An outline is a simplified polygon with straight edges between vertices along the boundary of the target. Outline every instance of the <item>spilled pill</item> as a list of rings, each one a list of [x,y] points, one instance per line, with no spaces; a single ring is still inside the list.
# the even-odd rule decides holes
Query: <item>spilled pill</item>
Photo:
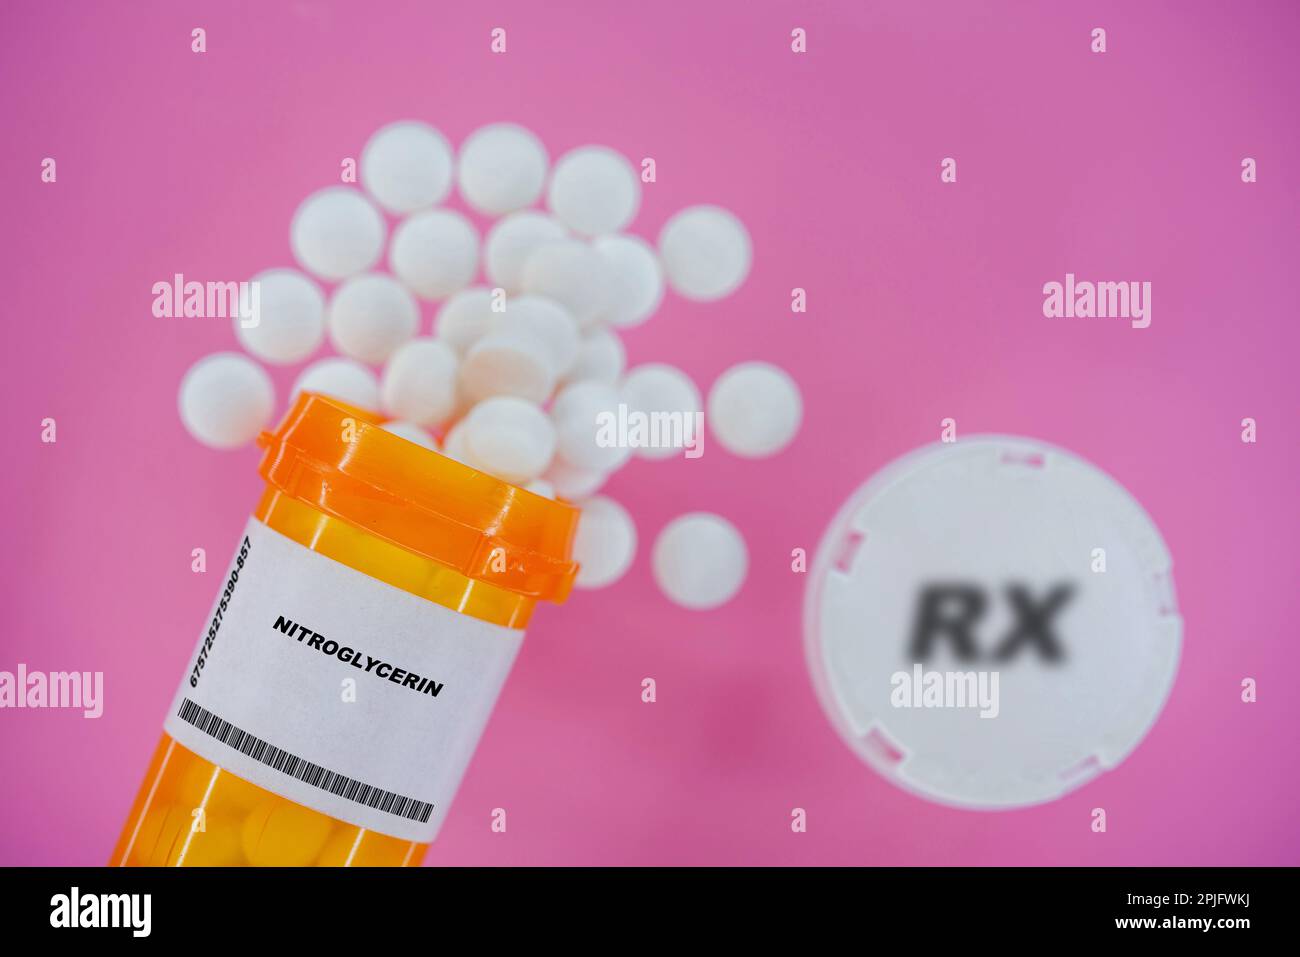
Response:
[[[462,145],[459,156],[458,179],[460,194],[471,207],[484,214],[500,215],[531,205],[540,197],[547,173],[548,155],[540,140],[529,131],[515,124],[497,123],[480,128],[470,135]]]
[[[552,461],[541,477],[553,487],[556,495],[569,501],[579,501],[595,493],[608,479],[608,473],[592,469],[584,469],[565,462],[558,454]]]
[[[565,227],[552,216],[533,210],[525,210],[508,215],[497,222],[487,233],[483,251],[486,274],[491,283],[510,292],[518,291],[522,287],[525,262],[534,250],[544,243],[564,238],[567,234]]]
[[[592,244],[608,265],[612,289],[603,318],[615,327],[626,328],[639,325],[645,321],[658,309],[664,294],[663,271],[654,247],[639,237],[628,235],[612,235],[596,238]]]
[[[802,416],[802,402],[798,386],[784,370],[768,363],[755,361],[741,363],[725,371],[713,385],[708,397],[707,422],[714,435],[722,446],[736,455],[754,458],[771,455],[786,447],[798,431]]]
[[[598,328],[581,338],[577,359],[564,378],[566,382],[597,381],[612,385],[617,382],[625,367],[626,353],[620,336],[606,328]]]
[[[406,287],[389,275],[377,273],[367,273],[347,280],[336,289],[329,302],[327,324],[331,343],[343,355],[371,365],[383,363],[400,346],[416,334],[420,317],[418,304]]]
[[[603,257],[587,242],[565,238],[539,244],[527,257],[522,274],[522,291],[552,299],[567,308],[583,329],[591,328],[609,304],[612,293],[610,268]]]
[[[637,413],[650,422],[659,421],[664,427],[648,432],[649,444],[638,444],[634,451],[641,458],[662,459],[681,454],[687,441],[698,436],[695,432],[702,408],[701,396],[693,381],[679,369],[663,363],[648,363],[632,368],[625,376],[620,387],[620,399],[631,413]]]
[[[476,405],[466,417],[465,443],[470,456],[485,470],[509,482],[524,485],[539,477],[550,462],[555,450],[555,434],[550,419],[537,405],[514,396],[495,396]]]
[[[460,291],[448,298],[435,316],[434,330],[437,337],[462,354],[490,329],[494,316],[492,291],[484,287],[474,286]]]
[[[319,348],[325,335],[325,297],[319,285],[304,273],[293,269],[271,269],[258,274],[252,280],[257,286],[257,310],[255,316],[237,317],[234,322],[235,333],[241,345],[251,354],[264,361],[279,364],[291,364],[305,359]]]
[[[561,222],[578,233],[593,236],[620,231],[632,221],[640,205],[641,187],[636,172],[626,158],[612,149],[602,146],[585,146],[570,151],[557,159],[548,190],[547,204]]]
[[[478,266],[478,234],[468,219],[456,212],[444,209],[435,209],[415,214],[404,221],[395,229],[389,253],[389,267],[418,297],[431,300],[442,299],[462,289],[472,281]]]
[[[404,421],[394,420],[383,424],[382,428],[386,431],[433,451],[439,451],[436,441],[428,431],[416,424]]]
[[[621,505],[609,497],[597,495],[580,502],[581,512],[573,545],[573,559],[581,564],[575,580],[575,586],[591,589],[606,587],[623,576],[631,564],[635,554],[637,542],[636,528],[630,513]]]
[[[752,246],[748,233],[742,223],[730,212],[718,206],[703,205],[686,208],[675,215],[664,225],[659,238],[659,249],[668,283],[679,294],[689,299],[707,301],[719,299],[735,291],[747,276],[751,264]]]
[[[198,441],[213,448],[224,449],[236,448],[252,441],[269,422],[274,406],[274,389],[269,376],[262,367],[244,355],[226,352],[207,356],[194,364],[183,377],[179,392],[179,410],[184,427]]]
[[[294,383],[291,393],[291,403],[301,391],[311,391],[327,395],[364,410],[377,410],[379,406],[379,384],[374,372],[354,360],[338,357],[331,357],[319,360],[305,368]]]
[[[429,428],[441,426],[455,411],[457,396],[457,376],[459,357],[444,341],[428,338],[410,340],[394,352],[383,372],[380,393],[383,410],[390,415]]]
[[[460,384],[466,400],[477,402],[495,396],[510,395],[538,403],[546,401],[554,386],[555,378],[550,350],[541,339],[520,331],[489,333],[471,346],[460,366]]]
[[[360,191],[336,185],[320,190],[310,196],[298,207],[290,227],[291,244],[295,258],[305,269],[324,279],[337,280],[366,271],[380,260],[386,235],[386,226],[380,212]]]
[[[678,516],[660,532],[653,549],[652,568],[656,582],[670,600],[689,609],[705,610],[721,606],[738,592],[746,577],[748,558],[744,540],[734,526],[720,516],[703,511]]]
[[[385,210],[395,214],[404,214],[435,205],[447,196],[452,182],[454,161],[450,144],[441,133],[429,125],[416,121],[400,121],[384,127],[373,134],[363,149],[360,160],[360,178],[363,186]]]
[[[580,332],[576,321],[566,308],[553,301],[539,296],[524,295],[508,299],[504,311],[494,315],[493,330],[504,333],[518,332],[537,339],[544,343],[551,360],[552,373],[557,380],[568,373],[577,359],[580,346]]]
[[[621,467],[629,458],[632,450],[626,442],[618,441],[620,437],[612,425],[600,426],[602,419],[616,421],[619,394],[613,386],[589,380],[569,385],[557,392],[551,411],[551,417],[556,429],[558,455],[567,463],[582,469],[607,473]]]

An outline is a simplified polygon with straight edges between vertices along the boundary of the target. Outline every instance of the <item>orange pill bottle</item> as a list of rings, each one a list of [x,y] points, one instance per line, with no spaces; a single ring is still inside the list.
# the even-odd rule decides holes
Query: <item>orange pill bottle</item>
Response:
[[[537,600],[565,601],[577,570],[569,555],[578,515],[576,508],[525,491],[385,431],[372,415],[313,393],[302,394],[275,432],[262,433],[264,493],[242,537],[165,722],[162,737],[109,863],[124,866],[401,866],[418,864],[440,825],[522,642],[524,628]]]

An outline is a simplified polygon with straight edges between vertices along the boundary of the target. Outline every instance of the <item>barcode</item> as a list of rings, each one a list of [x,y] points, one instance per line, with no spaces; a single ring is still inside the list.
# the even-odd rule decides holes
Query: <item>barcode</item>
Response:
[[[184,697],[177,716],[202,732],[263,764],[315,787],[354,802],[414,821],[427,823],[433,810],[433,804],[404,796],[354,780],[289,753],[235,726]]]

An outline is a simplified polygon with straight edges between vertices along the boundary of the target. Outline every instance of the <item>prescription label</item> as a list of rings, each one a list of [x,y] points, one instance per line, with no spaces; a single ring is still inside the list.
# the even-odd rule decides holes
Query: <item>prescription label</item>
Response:
[[[163,727],[183,747],[260,787],[335,818],[404,840],[428,842],[435,836],[521,644],[524,633],[462,615],[374,579],[290,540],[253,519],[249,522]]]

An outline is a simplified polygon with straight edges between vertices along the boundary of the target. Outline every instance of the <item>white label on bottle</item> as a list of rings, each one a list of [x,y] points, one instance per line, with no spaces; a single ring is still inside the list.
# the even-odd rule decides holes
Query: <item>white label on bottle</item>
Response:
[[[248,526],[165,723],[166,732],[187,749],[266,790],[346,822],[405,840],[429,842],[437,831],[522,642],[523,632],[480,621],[390,586],[298,544],[253,519]]]

